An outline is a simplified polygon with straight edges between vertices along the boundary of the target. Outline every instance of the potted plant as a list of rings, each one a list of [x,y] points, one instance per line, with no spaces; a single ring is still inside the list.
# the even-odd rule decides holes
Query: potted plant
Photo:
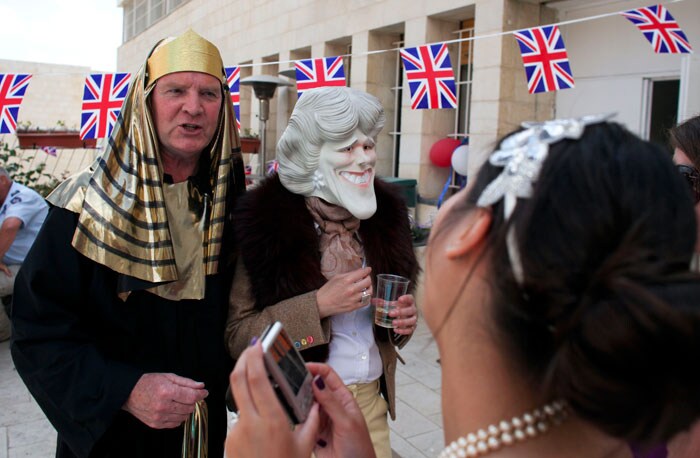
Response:
[[[20,122],[17,129],[16,134],[19,141],[19,148],[24,149],[35,149],[43,147],[76,148],[96,148],[96,139],[81,140],[79,130],[66,127],[65,122],[59,120],[54,128],[33,127],[30,121]]]
[[[241,151],[244,153],[252,153],[254,154],[259,152],[260,144],[260,140],[257,134],[253,132],[251,128],[246,127],[242,130],[240,138],[241,142]]]

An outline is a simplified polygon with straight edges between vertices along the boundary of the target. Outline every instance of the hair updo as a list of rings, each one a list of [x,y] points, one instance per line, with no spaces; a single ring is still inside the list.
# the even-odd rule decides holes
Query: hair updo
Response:
[[[491,255],[496,336],[544,399],[564,398],[579,417],[591,422],[610,435],[643,444],[658,442],[689,426],[700,412],[700,282],[688,269],[696,237],[694,211],[685,185],[667,153],[640,139],[617,124],[603,123],[587,127],[580,140],[564,140],[551,145],[531,199],[520,199],[509,221],[504,220],[502,199],[493,206],[493,224],[488,236]],[[515,233],[525,276],[520,286],[513,276],[505,240],[511,224]],[[467,199],[471,204],[503,169],[486,163],[481,169]]]

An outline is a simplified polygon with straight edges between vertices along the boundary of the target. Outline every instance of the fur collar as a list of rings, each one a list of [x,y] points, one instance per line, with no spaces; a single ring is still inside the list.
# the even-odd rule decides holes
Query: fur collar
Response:
[[[283,187],[277,175],[272,175],[241,198],[234,213],[234,227],[237,244],[251,281],[252,291],[258,309],[262,309],[285,299],[320,288],[326,282],[320,271],[319,239],[313,220],[305,205],[303,196],[291,193]],[[361,222],[359,233],[362,241],[368,265],[373,267],[373,275],[380,273],[393,273],[411,278],[411,290],[414,286],[419,268],[414,254],[406,206],[396,186],[375,178],[375,190],[377,198],[377,211],[372,217]]]

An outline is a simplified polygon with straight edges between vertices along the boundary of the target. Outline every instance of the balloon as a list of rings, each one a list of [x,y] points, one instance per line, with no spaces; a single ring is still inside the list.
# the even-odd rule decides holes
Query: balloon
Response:
[[[457,147],[454,151],[451,160],[451,164],[453,169],[460,175],[467,176],[468,169],[468,165],[469,147],[466,143]]]
[[[436,166],[441,167],[450,167],[452,154],[456,147],[460,145],[460,140],[452,138],[444,138],[437,141],[431,146],[429,154],[431,162]]]

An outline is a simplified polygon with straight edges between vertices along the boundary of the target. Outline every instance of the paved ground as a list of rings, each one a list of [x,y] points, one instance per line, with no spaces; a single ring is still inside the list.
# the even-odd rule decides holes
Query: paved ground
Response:
[[[440,371],[437,362],[437,351],[425,325],[421,323],[412,339],[400,353],[406,361],[406,366],[399,365],[397,372],[397,422],[391,422],[391,441],[395,457],[412,458],[435,457],[442,448],[443,439],[441,424],[440,393]],[[10,356],[8,341],[0,343],[0,458],[42,458],[54,456],[55,442],[55,431],[35,403],[16,372]]]

